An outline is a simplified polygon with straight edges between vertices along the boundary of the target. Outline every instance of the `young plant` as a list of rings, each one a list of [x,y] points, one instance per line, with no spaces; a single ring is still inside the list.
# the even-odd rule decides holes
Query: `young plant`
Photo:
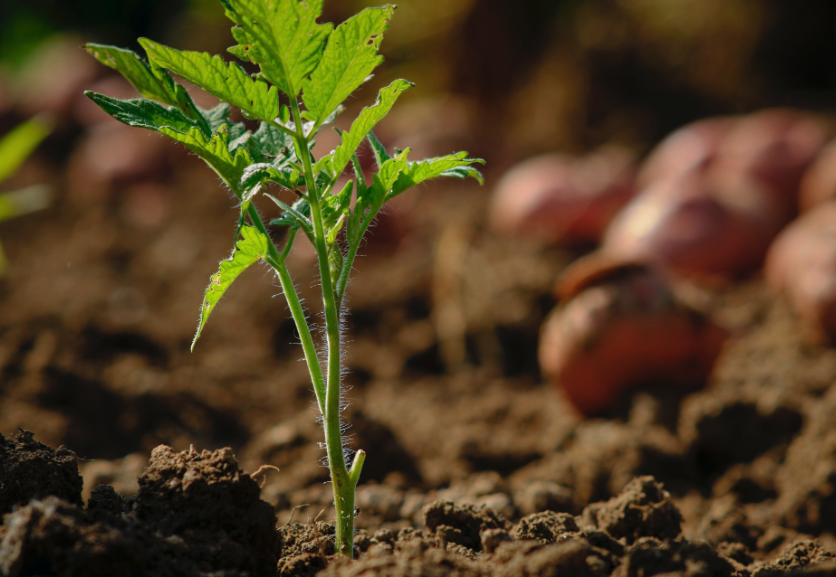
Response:
[[[381,89],[376,102],[360,112],[333,151],[317,159],[311,152],[317,132],[340,114],[343,102],[368,79],[383,59],[377,51],[396,7],[367,8],[338,26],[317,23],[324,0],[221,0],[238,44],[228,50],[233,56],[257,66],[260,71],[252,76],[239,65],[205,53],[180,51],[146,39],[138,40],[148,55],[147,61],[131,51],[91,43],[85,47],[96,59],[127,77],[143,98],[123,101],[88,92],[89,97],[114,118],[126,124],[159,132],[186,146],[213,169],[237,198],[240,211],[232,256],[222,262],[206,288],[195,343],[219,300],[243,270],[262,260],[275,270],[298,331],[322,418],[336,509],[336,548],[341,555],[352,556],[355,491],[366,454],[360,450],[352,457],[344,447],[341,414],[341,323],[345,293],[354,262],[365,233],[386,202],[418,184],[437,177],[482,178],[473,165],[483,162],[462,152],[420,161],[408,160],[409,149],[389,154],[371,132],[412,84],[400,79]],[[316,251],[325,322],[323,344],[326,359],[321,363],[314,335],[285,262],[299,232],[309,239]],[[289,229],[281,242],[275,244],[252,200],[263,193],[282,211],[270,224]],[[197,107],[183,87],[175,83],[169,72],[192,82],[223,102],[209,111]],[[377,164],[377,171],[368,182],[362,171],[356,150],[367,139]],[[297,200],[288,204],[264,191],[271,183],[294,192]],[[254,132],[230,120],[230,106],[238,107],[246,119],[259,122]],[[336,186],[346,170],[353,171],[353,178],[340,187]]]
[[[42,117],[35,117],[20,124],[0,139],[0,183],[12,175],[51,131],[50,123]],[[45,208],[49,202],[51,194],[51,190],[49,186],[42,184],[36,184],[22,189],[0,194],[0,222]],[[2,246],[0,244],[0,276],[5,273],[8,265]]]

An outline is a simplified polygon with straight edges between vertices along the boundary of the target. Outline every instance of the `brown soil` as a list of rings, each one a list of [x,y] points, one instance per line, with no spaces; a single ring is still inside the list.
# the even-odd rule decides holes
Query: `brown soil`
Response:
[[[131,177],[103,188],[69,180],[46,165],[21,173],[17,185],[48,174],[60,192],[56,205],[42,214],[8,221],[0,232],[13,267],[0,282],[0,431],[18,436],[0,440],[0,575],[213,575],[468,576],[835,575],[836,491],[836,350],[805,345],[795,319],[758,279],[699,297],[734,334],[706,390],[694,392],[658,388],[634,392],[600,418],[582,420],[536,370],[537,327],[554,303],[550,291],[556,275],[576,255],[491,235],[481,226],[487,191],[460,184],[427,187],[382,218],[360,259],[349,297],[346,394],[352,446],[369,453],[358,497],[358,561],[334,559],[331,494],[306,368],[275,282],[262,267],[242,276],[213,315],[193,355],[189,347],[205,282],[228,251],[236,216],[215,178],[195,161],[154,140],[150,147],[165,146],[154,176]],[[314,317],[318,313],[309,258],[302,249],[291,266]]]

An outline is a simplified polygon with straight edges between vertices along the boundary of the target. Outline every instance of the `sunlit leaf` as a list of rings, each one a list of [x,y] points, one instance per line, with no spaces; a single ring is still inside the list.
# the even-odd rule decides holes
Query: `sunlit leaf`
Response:
[[[262,80],[254,80],[235,62],[226,63],[219,55],[211,56],[207,53],[188,51],[180,51],[143,38],[138,41],[146,50],[150,58],[157,66],[165,68],[197,85],[214,96],[239,108],[247,115],[263,120],[272,121],[279,115],[278,90]]]
[[[230,153],[229,126],[224,124],[215,134],[208,135],[192,121],[176,109],[165,107],[155,102],[143,99],[125,100],[114,99],[97,93],[88,92],[84,93],[105,111],[116,119],[128,125],[149,129],[163,134],[184,145],[209,164],[235,193],[240,196],[241,192],[239,184],[244,171],[253,162],[246,150],[240,149]]]
[[[249,226],[242,226],[239,232],[242,239],[237,242],[232,255],[220,263],[219,271],[210,278],[210,282],[205,292],[198,327],[191,346],[192,351],[212,311],[231,285],[246,269],[266,255],[271,241],[255,227]]]
[[[199,122],[202,114],[183,86],[176,84],[167,72],[151,65],[133,51],[112,46],[90,43],[83,47],[101,63],[117,71],[129,81],[143,97],[176,107],[192,119]]]
[[[51,131],[51,124],[38,116],[18,125],[0,139],[0,182],[10,177]]]
[[[342,134],[342,143],[336,148],[332,161],[332,176],[336,177],[340,175],[347,166],[358,147],[371,131],[388,113],[400,95],[414,85],[404,80],[397,80],[388,86],[381,89],[375,104],[363,109],[358,117],[352,124],[350,129]]]
[[[382,37],[395,10],[394,6],[389,5],[379,8],[371,8],[364,10],[338,26],[330,36],[321,61],[310,77],[303,84],[303,99],[312,120],[319,124],[323,123],[347,97],[368,79],[373,71],[383,60],[378,51]]]
[[[233,36],[240,45],[231,51],[237,56],[244,57],[260,66],[263,76],[282,91],[292,97],[296,97],[302,87],[303,79],[313,72],[322,57],[324,43],[333,28],[332,24],[317,24],[316,19],[321,15],[322,1],[280,0],[225,0],[226,15],[239,26],[233,29]]]
[[[278,219],[270,222],[271,224],[278,225],[283,225],[301,227],[304,232],[309,235],[313,234],[313,226],[307,214],[301,211],[310,206],[305,202],[304,204],[297,202],[292,206],[288,205],[279,199],[266,193],[266,196],[284,211],[283,218],[288,219],[286,221]]]
[[[484,164],[484,160],[468,158],[467,152],[459,152],[450,155],[408,163],[398,176],[396,181],[388,194],[387,198],[391,198],[400,194],[410,188],[425,181],[439,177],[450,177],[463,179],[469,177],[475,178],[482,185],[484,181],[480,172],[471,165],[476,163]]]

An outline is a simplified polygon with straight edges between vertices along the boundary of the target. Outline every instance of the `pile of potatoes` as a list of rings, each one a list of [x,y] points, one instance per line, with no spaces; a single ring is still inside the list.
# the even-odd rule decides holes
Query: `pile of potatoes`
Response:
[[[627,390],[641,384],[657,382],[672,386],[700,386],[707,378],[725,339],[725,331],[675,296],[681,281],[713,288],[763,270],[767,281],[787,298],[812,342],[836,342],[836,143],[830,123],[822,117],[791,109],[768,109],[747,116],[710,118],[684,126],[664,139],[639,165],[628,151],[608,146],[584,157],[551,154],[525,161],[507,172],[494,189],[490,211],[490,226],[499,233],[533,235],[547,242],[574,247],[599,247],[567,270],[557,288],[561,303],[544,323],[539,354],[544,374],[558,384],[581,413],[594,414],[608,407]]]

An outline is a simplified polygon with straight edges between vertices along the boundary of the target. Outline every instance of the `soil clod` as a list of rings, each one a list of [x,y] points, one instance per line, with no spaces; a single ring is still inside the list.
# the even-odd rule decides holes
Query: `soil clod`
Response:
[[[482,547],[480,534],[482,530],[502,528],[501,522],[491,510],[486,508],[478,510],[473,505],[466,505],[458,506],[451,502],[437,501],[426,506],[423,511],[425,525],[430,532],[440,538],[446,543],[454,543],[475,551],[481,551]]]
[[[78,471],[75,453],[61,446],[56,450],[35,440],[32,432],[23,430],[13,439],[0,435],[0,515],[11,512],[15,505],[23,505],[34,499],[42,499],[49,496],[55,496],[75,505],[82,505],[82,492],[83,480]]]
[[[681,533],[682,515],[672,502],[670,494],[652,477],[644,476],[635,479],[628,484],[620,495],[604,503],[593,504],[585,509],[583,517],[585,522],[606,532],[618,539],[624,539],[629,545],[643,537],[654,537],[660,539],[674,539]]]

